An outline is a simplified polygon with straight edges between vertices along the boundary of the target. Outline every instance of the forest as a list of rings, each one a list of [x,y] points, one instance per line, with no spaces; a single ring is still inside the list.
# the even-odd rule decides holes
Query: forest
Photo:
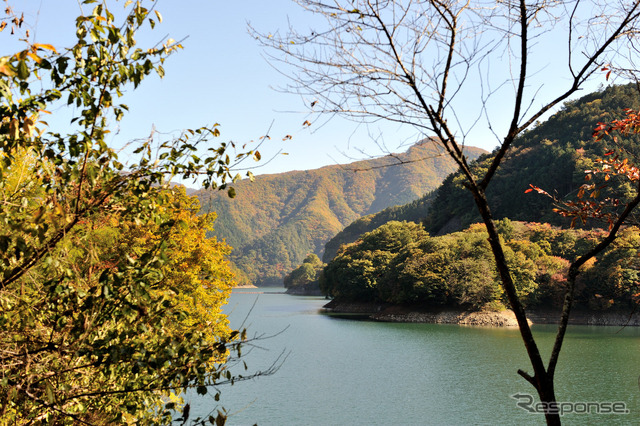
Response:
[[[591,167],[594,159],[603,154],[608,147],[593,138],[592,133],[598,122],[622,117],[626,108],[640,108],[640,100],[634,84],[609,87],[564,104],[561,110],[517,139],[509,153],[503,167],[497,174],[488,196],[495,207],[494,212],[495,217],[523,221],[545,222],[560,226],[568,226],[571,222],[553,212],[553,200],[545,197],[534,197],[524,192],[532,185],[540,186],[562,198],[570,199],[584,182],[584,171]],[[352,243],[365,232],[369,232],[391,220],[421,222],[430,234],[437,235],[463,230],[480,219],[470,194],[461,184],[462,177],[459,172],[450,174],[437,189],[408,204],[390,207],[378,213],[361,217],[347,226],[326,243],[323,261],[328,264],[342,244]],[[632,134],[617,138],[616,146],[622,146],[626,152],[636,155],[640,145],[638,137]],[[474,166],[478,170],[486,169],[490,156],[486,155],[480,157]],[[619,188],[618,192],[629,192],[629,184],[624,188]]]
[[[471,196],[461,184],[460,172],[448,176],[440,187],[414,202],[389,208],[356,220],[327,243],[321,268],[317,262],[307,262],[305,275],[298,268],[285,278],[286,287],[315,282],[325,294],[337,300],[456,306],[472,309],[503,309],[506,303],[494,266],[486,235],[477,224],[479,218]],[[554,199],[527,191],[532,184],[554,194],[555,199],[574,200],[585,179],[585,171],[594,167],[594,161],[609,148],[593,137],[593,130],[599,122],[622,117],[627,106],[638,108],[640,102],[635,85],[610,87],[565,104],[560,111],[516,140],[488,195],[492,201],[507,253],[519,294],[527,307],[561,307],[568,264],[603,236],[605,223],[591,219],[574,223],[575,229],[570,229],[571,220],[554,212]],[[579,306],[586,309],[631,309],[638,296],[634,228],[628,228],[610,250],[593,260],[581,275],[576,295]],[[615,179],[607,182],[608,196],[626,200],[631,192],[630,183]],[[633,157],[638,151],[638,137],[631,133],[616,139],[615,145]],[[482,156],[471,166],[476,170],[487,167],[487,156]],[[640,222],[634,218],[628,221],[632,225]],[[315,265],[312,274],[309,265]]]
[[[218,225],[212,234],[234,247],[231,258],[237,269],[239,281],[260,286],[280,286],[284,276],[310,253],[323,256],[326,242],[347,225],[361,216],[372,214],[391,206],[402,205],[415,200],[438,187],[448,174],[455,170],[452,163],[432,141],[424,141],[411,146],[406,152],[342,165],[333,165],[311,170],[256,176],[254,181],[238,181],[232,185],[243,196],[230,199],[218,191],[204,190],[196,192],[205,212],[214,210],[218,215]],[[485,151],[470,146],[467,151],[470,158],[476,158]]]
[[[317,275],[322,291],[338,301],[372,302],[432,307],[450,306],[474,310],[505,310],[506,301],[488,244],[486,230],[478,223],[465,230],[431,238],[418,223],[391,221],[373,231],[364,234],[357,242],[343,246],[338,253]],[[594,246],[605,231],[598,229],[561,229],[545,223],[514,222],[504,218],[497,223],[519,296],[527,308],[560,308],[566,288],[566,273],[570,263],[577,255]],[[640,301],[640,283],[638,278],[640,230],[634,226],[626,229],[608,250],[585,266],[577,284],[575,297],[578,308],[596,310],[618,309],[628,311]]]
[[[137,44],[136,34],[140,27],[161,20],[161,15],[145,2],[127,3],[122,11],[111,9],[105,4],[87,0],[78,4],[81,13],[75,21],[75,39],[69,47],[30,42],[24,16],[7,6],[0,20],[1,38],[22,48],[0,59],[0,345],[0,424],[167,424],[190,415],[181,395],[188,390],[220,398],[215,386],[238,379],[227,370],[227,362],[238,356],[244,333],[231,329],[223,308],[235,283],[228,257],[230,246],[206,235],[212,230],[216,214],[200,214],[199,200],[170,183],[172,177],[202,174],[205,187],[226,189],[225,182],[232,179],[229,153],[239,160],[256,156],[251,150],[236,153],[231,145],[223,142],[208,156],[196,157],[197,145],[220,136],[216,125],[187,130],[177,137],[158,141],[154,135],[135,142],[127,165],[118,156],[120,150],[110,144],[109,135],[130,109],[122,101],[123,92],[134,90],[147,76],[164,75],[163,62],[182,46],[169,38],[154,47]],[[223,407],[214,407],[209,418],[211,424],[226,422]],[[53,112],[61,115],[70,112],[69,120],[45,120]]]
[[[600,142],[593,137],[593,131],[599,123],[624,118],[626,108],[637,110],[640,106],[640,98],[635,84],[625,85],[613,85],[564,104],[558,112],[517,138],[507,155],[503,167],[496,174],[494,182],[487,192],[487,196],[493,206],[493,214],[497,219],[507,217],[512,220],[546,222],[557,225],[569,226],[569,222],[553,212],[553,200],[543,197],[533,197],[525,192],[532,184],[555,194],[562,199],[573,198],[584,181],[585,170],[592,168],[594,159],[602,156],[610,149],[620,149],[632,158],[640,154],[640,140],[636,134],[617,135],[615,141]],[[425,227],[431,234],[440,234],[463,229],[480,219],[473,205],[473,198],[461,185],[462,176],[458,173],[449,176],[438,190],[434,201],[425,220]],[[630,183],[613,182],[609,185],[624,185],[613,192],[630,194]],[[475,163],[476,171],[488,168],[489,157],[485,156]]]

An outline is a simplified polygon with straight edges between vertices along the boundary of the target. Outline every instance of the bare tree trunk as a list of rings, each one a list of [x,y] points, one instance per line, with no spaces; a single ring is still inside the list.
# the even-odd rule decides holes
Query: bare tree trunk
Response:
[[[548,374],[531,330],[523,305],[518,297],[500,241],[498,232],[494,223],[485,193],[480,188],[474,187],[471,189],[477,206],[489,235],[489,241],[494,257],[496,266],[501,278],[506,295],[517,320],[522,339],[533,368],[534,373],[533,377],[521,370],[517,372],[533,385],[538,393],[541,402],[548,407],[552,406],[556,403],[553,376]],[[544,413],[548,425],[561,425],[559,414],[551,410]]]

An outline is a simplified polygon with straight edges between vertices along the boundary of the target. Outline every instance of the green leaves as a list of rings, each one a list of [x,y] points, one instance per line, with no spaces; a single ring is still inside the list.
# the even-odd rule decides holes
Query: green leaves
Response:
[[[171,423],[171,417],[154,412],[167,395],[195,386],[201,394],[220,380],[235,380],[222,364],[235,345],[220,311],[233,281],[224,259],[228,249],[216,241],[204,242],[208,221],[195,218],[196,205],[168,192],[168,182],[173,176],[202,179],[207,187],[223,187],[238,176],[232,169],[248,158],[261,158],[255,151],[237,153],[235,143],[225,143],[203,154],[200,146],[221,135],[217,124],[183,132],[179,137],[158,141],[156,135],[137,144],[134,164],[125,168],[108,142],[109,124],[121,120],[129,109],[117,100],[152,74],[164,75],[163,61],[182,46],[169,38],[160,48],[138,46],[137,32],[147,21],[152,28],[163,19],[159,12],[151,16],[147,1],[127,3],[124,15],[110,12],[109,3],[85,0],[81,3],[92,7],[76,19],[76,40],[71,46],[57,47],[47,44],[29,44],[25,50],[0,59],[0,203],[0,349],[9,356],[0,359],[4,379],[0,385],[4,420],[18,424],[46,420],[54,425],[93,421],[93,415],[106,422]],[[48,110],[58,111],[64,103],[72,108],[71,126],[63,125],[64,132],[54,130],[41,118]],[[208,280],[203,284],[200,274],[179,274],[184,263],[201,269]],[[226,341],[225,351],[212,350],[219,339]],[[228,196],[235,197],[235,189],[228,187]]]
[[[45,388],[47,399],[50,405],[55,403],[54,390],[52,385],[50,381],[49,380],[45,380]]]
[[[25,60],[21,60],[18,62],[17,71],[17,77],[22,80],[26,80],[29,76],[30,75],[30,71]]]

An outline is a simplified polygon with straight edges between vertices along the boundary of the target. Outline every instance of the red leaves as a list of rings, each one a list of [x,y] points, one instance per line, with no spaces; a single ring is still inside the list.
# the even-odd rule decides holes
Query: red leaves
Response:
[[[601,201],[582,200],[575,202],[563,202],[563,207],[554,208],[553,211],[564,217],[572,218],[571,225],[573,228],[579,219],[584,226],[588,219],[594,219],[606,222],[610,230],[617,219],[617,214],[610,209],[619,205],[619,200],[608,198]]]
[[[608,197],[600,200],[603,190],[608,187],[607,183],[597,185],[591,182],[595,175],[603,175],[603,181],[607,182],[614,177],[633,182],[640,181],[640,169],[629,162],[628,158],[622,158],[614,149],[609,149],[604,153],[603,157],[595,160],[597,166],[590,170],[585,170],[585,180],[590,183],[583,184],[578,190],[576,195],[577,201],[568,201],[559,199],[532,184],[524,193],[535,191],[551,198],[556,206],[553,210],[564,217],[571,218],[571,228],[579,221],[585,224],[589,218],[607,222],[610,230],[618,219],[618,208],[621,203],[618,199]],[[640,133],[640,111],[625,109],[626,118],[608,123],[598,123],[593,132],[593,136],[597,141],[615,131],[624,135],[631,133]],[[605,67],[603,71],[609,69]]]
[[[599,140],[604,136],[600,134],[608,134],[608,130],[609,126],[604,123],[599,122],[597,127],[593,130],[593,132],[592,136],[598,140]]]
[[[600,164],[599,170],[594,170],[593,173],[600,173],[605,175],[603,180],[608,181],[611,177],[618,176],[623,177],[632,182],[640,180],[640,169],[630,163],[627,158],[620,159],[619,155],[616,154],[613,158],[601,159],[597,159],[596,162]],[[604,155],[612,155],[616,152],[610,151]]]
[[[593,137],[597,140],[601,140],[605,136],[614,131],[616,131],[624,135],[631,133],[640,133],[640,111],[636,111],[631,109],[625,109],[626,118],[619,120],[614,120],[608,124],[599,122],[597,127],[593,130]]]
[[[579,219],[584,225],[588,219],[594,219],[606,222],[610,230],[617,219],[616,209],[620,204],[620,200],[608,197],[599,201],[603,189],[607,188],[608,184],[597,185],[593,183],[585,183],[578,190],[576,196],[578,201],[571,201],[559,200],[552,197],[558,207],[553,210],[564,217],[572,217],[571,227],[575,226]],[[586,171],[585,180],[590,182],[593,175],[600,174],[604,174],[604,182],[608,181],[613,177],[619,177],[632,181],[636,181],[640,180],[640,172],[637,167],[630,164],[626,158],[620,159],[617,154],[613,158],[601,159],[595,160],[599,167]],[[615,153],[610,151],[605,155],[611,155]]]
[[[535,190],[537,192],[544,195],[551,197],[551,195],[547,193],[547,192],[536,186],[530,184],[530,188],[526,190],[525,189],[525,193],[529,193]]]

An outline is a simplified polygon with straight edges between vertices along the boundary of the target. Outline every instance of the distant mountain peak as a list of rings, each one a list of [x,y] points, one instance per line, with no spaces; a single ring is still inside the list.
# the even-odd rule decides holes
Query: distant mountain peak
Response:
[[[234,200],[216,191],[197,191],[203,211],[217,211],[215,236],[226,240],[235,249],[232,257],[237,266],[247,274],[249,280],[259,285],[281,285],[283,276],[294,268],[311,252],[321,256],[326,242],[354,220],[364,215],[375,213],[391,206],[406,204],[437,188],[447,175],[456,170],[455,164],[444,152],[443,148],[432,140],[425,140],[409,147],[406,152],[342,165],[326,166],[318,169],[257,176],[255,182],[241,181],[234,185],[238,194]],[[478,148],[465,147],[471,160],[486,152]]]

